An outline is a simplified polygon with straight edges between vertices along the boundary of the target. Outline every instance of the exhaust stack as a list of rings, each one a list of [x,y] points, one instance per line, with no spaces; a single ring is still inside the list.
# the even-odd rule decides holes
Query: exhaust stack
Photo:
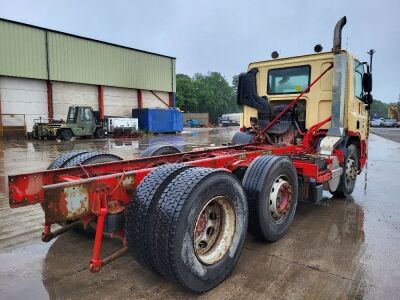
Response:
[[[347,55],[341,52],[341,42],[342,30],[346,22],[346,17],[342,17],[337,23],[335,27],[333,41],[334,66],[333,71],[332,101],[332,118],[331,127],[328,132],[328,135],[333,136],[344,136],[344,123],[345,105],[346,87],[347,71],[348,59]]]
[[[347,21],[346,16],[345,16],[341,18],[337,23],[334,30],[333,44],[333,48],[332,50],[334,54],[340,54],[341,50],[341,39],[342,41],[341,35],[343,27],[345,26]]]
[[[333,46],[332,50],[334,57],[332,96],[332,113],[331,128],[329,129],[326,137],[321,140],[319,151],[321,155],[331,155],[336,146],[341,142],[345,134],[344,129],[345,100],[346,94],[346,83],[347,75],[348,57],[346,53],[342,53],[341,42],[342,30],[346,23],[346,18],[344,15],[337,23],[335,27],[333,39]]]

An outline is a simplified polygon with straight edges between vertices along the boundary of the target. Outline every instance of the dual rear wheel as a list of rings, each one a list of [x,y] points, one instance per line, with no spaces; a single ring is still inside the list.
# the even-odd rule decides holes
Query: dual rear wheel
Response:
[[[187,166],[180,164],[171,164],[156,168],[150,174],[145,177],[138,187],[136,195],[128,208],[128,216],[126,226],[129,249],[138,262],[169,279],[179,283],[189,290],[196,292],[204,292],[214,287],[223,281],[230,273],[238,261],[244,243],[247,228],[248,212],[246,197],[241,184],[235,176],[223,170]]]
[[[291,161],[286,157],[265,156],[255,159],[247,170],[242,183],[232,174],[223,170],[188,166],[184,164],[169,164],[156,168],[143,179],[137,189],[133,201],[129,204],[126,222],[126,232],[130,251],[140,264],[170,280],[176,281],[189,290],[196,292],[204,292],[218,285],[229,275],[238,261],[245,239],[247,229],[259,239],[272,242],[278,240],[286,233],[293,218],[297,203],[297,173]]]

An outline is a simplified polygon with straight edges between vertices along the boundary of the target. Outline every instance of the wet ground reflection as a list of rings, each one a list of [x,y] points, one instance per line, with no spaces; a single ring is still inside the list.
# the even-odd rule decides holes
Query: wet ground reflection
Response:
[[[397,298],[400,294],[400,220],[399,191],[397,181],[400,176],[400,144],[372,135],[369,144],[369,155],[368,168],[359,176],[352,199],[334,199],[326,192],[324,201],[319,204],[300,203],[293,225],[285,238],[273,244],[259,243],[249,234],[240,262],[233,273],[223,284],[200,298],[302,298]],[[175,285],[142,268],[128,255],[106,267],[100,274],[90,274],[86,267],[92,248],[92,241],[71,232],[48,244],[41,243],[39,239],[43,214],[40,207],[35,206],[12,210],[8,208],[7,193],[1,192],[0,200],[0,298],[97,298],[171,298],[175,297],[186,298],[191,296]],[[188,151],[195,147],[228,142],[237,128],[189,130],[179,135],[169,135],[147,136],[140,139],[120,140],[82,140],[64,143],[53,142],[10,141],[0,142],[0,166],[4,191],[5,174],[27,172],[46,168],[59,154],[67,151],[88,149],[113,153],[127,159],[136,156],[149,145],[169,142]],[[104,249],[106,253],[120,246],[113,241],[107,240]]]

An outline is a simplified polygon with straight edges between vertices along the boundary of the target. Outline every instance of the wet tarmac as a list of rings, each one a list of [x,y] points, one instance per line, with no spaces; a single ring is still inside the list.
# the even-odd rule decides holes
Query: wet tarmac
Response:
[[[371,132],[376,135],[389,139],[396,142],[400,143],[400,128],[381,128],[373,127],[372,129],[371,127]]]
[[[0,141],[0,254],[0,299],[70,299],[83,298],[87,299],[142,298],[211,298],[216,299],[239,298],[309,298],[314,299],[337,298],[373,298],[400,299],[400,184],[400,144],[372,134],[369,143],[369,165],[359,177],[352,199],[334,199],[327,192],[325,200],[319,204],[300,203],[295,219],[288,234],[281,240],[272,244],[259,243],[249,234],[244,250],[237,266],[229,278],[215,289],[201,296],[189,294],[178,286],[142,268],[128,255],[108,265],[98,274],[91,274],[86,267],[91,254],[93,241],[74,232],[69,232],[47,244],[40,241],[41,224],[43,215],[40,205],[9,210],[6,189],[6,175],[43,169],[61,153],[73,150],[94,149],[130,158],[134,157],[149,145],[160,143],[171,143],[188,150],[194,147],[228,142],[237,128],[189,130],[179,135],[161,135],[132,140],[79,140],[72,142],[40,141]],[[119,248],[119,243],[106,239],[103,249],[105,254]]]

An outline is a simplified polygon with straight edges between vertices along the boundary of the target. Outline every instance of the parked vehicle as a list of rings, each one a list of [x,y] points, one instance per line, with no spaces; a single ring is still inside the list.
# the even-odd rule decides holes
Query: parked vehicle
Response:
[[[230,114],[224,114],[218,119],[219,126],[225,127],[232,126],[239,126],[240,124],[240,120],[242,113],[234,113]]]
[[[375,119],[370,122],[371,127],[379,127],[383,126],[383,118],[379,118],[381,119]]]
[[[59,138],[63,140],[69,140],[73,137],[91,137],[102,138],[106,137],[107,133],[106,127],[94,112],[92,108],[88,106],[71,106],[69,109],[66,122],[62,120],[59,121],[41,122],[36,122],[33,127],[32,135],[34,139],[45,139],[43,138],[52,139]]]
[[[147,148],[140,157],[124,161],[114,155],[95,152],[73,152],[61,155],[44,171],[8,176],[9,198],[11,208],[41,203],[45,217],[42,240],[47,242],[74,228],[89,230],[96,227],[95,238],[89,270],[95,272],[129,251],[139,263],[150,270],[173,281],[194,292],[205,292],[215,287],[228,277],[238,261],[245,241],[247,230],[262,242],[274,242],[284,237],[293,221],[298,201],[320,202],[324,189],[339,197],[349,197],[353,192],[357,177],[366,165],[369,110],[372,99],[372,50],[369,63],[361,63],[349,53],[341,49],[341,31],[347,20],[344,16],[335,26],[333,51],[286,58],[250,63],[248,72],[239,76],[238,103],[244,108],[241,129],[235,135],[230,146],[206,149],[183,153],[173,145],[157,145]],[[103,236],[119,238],[122,242],[119,250],[107,257],[100,258]],[[54,224],[62,224],[61,228],[54,230]],[[347,91],[359,91],[353,95]]]
[[[384,119],[382,123],[382,126],[385,127],[398,127],[398,123],[396,119]]]

